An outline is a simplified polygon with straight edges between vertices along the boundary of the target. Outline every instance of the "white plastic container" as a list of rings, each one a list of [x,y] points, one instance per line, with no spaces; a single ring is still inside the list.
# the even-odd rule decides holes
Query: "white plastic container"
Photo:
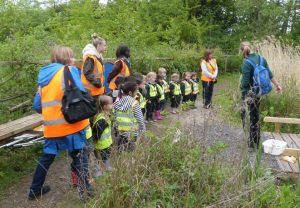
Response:
[[[267,140],[262,143],[264,148],[264,152],[272,155],[281,155],[285,149],[287,145],[288,144],[284,141],[272,139],[268,139],[270,140]]]

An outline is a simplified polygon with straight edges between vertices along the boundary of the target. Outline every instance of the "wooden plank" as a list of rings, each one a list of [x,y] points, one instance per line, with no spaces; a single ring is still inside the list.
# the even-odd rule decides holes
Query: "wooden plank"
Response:
[[[275,123],[275,131],[276,133],[280,133],[281,128],[282,124],[280,123]]]
[[[290,118],[274,117],[264,117],[264,122],[278,123],[291,124],[296,124],[300,125],[300,119],[298,118]]]
[[[281,156],[275,156],[276,160],[279,165],[279,166],[283,167],[282,171],[287,172],[294,172],[293,168],[289,163],[289,162],[281,160]],[[280,134],[274,133],[272,133],[274,139],[283,141],[283,139],[282,139]]]
[[[290,148],[297,148],[297,146],[294,141],[290,138],[288,134],[282,133],[280,134],[283,139],[283,140],[287,142],[287,147]]]
[[[299,150],[300,148],[300,138],[295,134],[288,134],[291,139],[293,140],[296,145]]]
[[[283,153],[282,155],[287,156],[293,156],[297,158],[299,158],[300,156],[300,149],[292,148],[286,148]]]
[[[41,115],[37,114],[35,114],[33,115],[19,119],[15,121],[10,122],[6,124],[1,125],[0,132],[0,141],[17,134],[27,130],[30,130],[42,124],[42,119]]]

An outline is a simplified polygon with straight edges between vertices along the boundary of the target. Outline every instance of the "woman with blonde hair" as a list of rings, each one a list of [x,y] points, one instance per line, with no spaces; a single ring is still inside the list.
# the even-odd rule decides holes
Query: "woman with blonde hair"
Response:
[[[50,190],[50,186],[44,184],[47,173],[49,168],[59,151],[63,151],[67,150],[73,161],[71,165],[78,179],[78,190],[81,199],[84,199],[84,193],[91,195],[93,190],[88,180],[88,158],[85,150],[86,146],[86,136],[85,132],[89,124],[88,118],[74,123],[68,123],[65,119],[61,109],[65,89],[64,80],[64,71],[69,70],[75,84],[81,91],[85,91],[85,90],[80,79],[80,71],[74,66],[74,58],[72,49],[60,46],[53,48],[51,56],[51,64],[48,65],[41,68],[38,77],[38,92],[35,97],[33,106],[36,111],[42,114],[43,120],[45,140],[43,150],[43,154],[37,166],[29,192],[29,199],[32,200],[37,198],[49,192]]]
[[[100,95],[104,94],[105,90],[104,85],[104,72],[103,59],[102,54],[105,52],[106,48],[106,41],[95,33],[92,36],[92,43],[86,45],[82,52],[83,56],[83,60],[82,73],[81,79],[84,85],[85,89],[86,89],[90,92],[93,97],[97,97]]]
[[[201,78],[203,89],[203,98],[204,108],[209,109],[212,105],[212,100],[214,84],[216,83],[218,74],[218,69],[217,62],[215,58],[213,58],[213,52],[211,49],[207,49],[204,53],[203,59],[201,62],[201,67],[202,73]]]
[[[253,91],[254,81],[254,65],[260,65],[266,68],[268,72],[270,80],[275,85],[277,93],[282,91],[281,86],[273,76],[272,72],[270,70],[266,59],[254,52],[254,51],[250,43],[245,41],[240,44],[240,50],[243,56],[244,60],[242,66],[242,76],[240,86],[242,97],[242,104],[241,115],[244,129],[245,128],[246,118],[246,109],[248,106],[250,117],[250,133],[248,143],[249,148],[259,148],[260,136],[259,109],[261,97],[256,95]]]

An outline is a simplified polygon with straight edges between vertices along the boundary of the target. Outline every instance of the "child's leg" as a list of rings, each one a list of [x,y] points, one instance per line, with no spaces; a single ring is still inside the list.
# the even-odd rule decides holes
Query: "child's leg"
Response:
[[[146,106],[146,120],[149,121],[152,119],[152,112],[153,114],[152,109],[152,101],[151,103],[147,103]]]

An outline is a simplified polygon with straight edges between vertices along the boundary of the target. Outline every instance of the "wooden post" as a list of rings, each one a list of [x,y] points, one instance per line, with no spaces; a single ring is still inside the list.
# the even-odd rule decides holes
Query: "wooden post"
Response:
[[[280,133],[281,127],[281,123],[275,123],[275,133]]]

